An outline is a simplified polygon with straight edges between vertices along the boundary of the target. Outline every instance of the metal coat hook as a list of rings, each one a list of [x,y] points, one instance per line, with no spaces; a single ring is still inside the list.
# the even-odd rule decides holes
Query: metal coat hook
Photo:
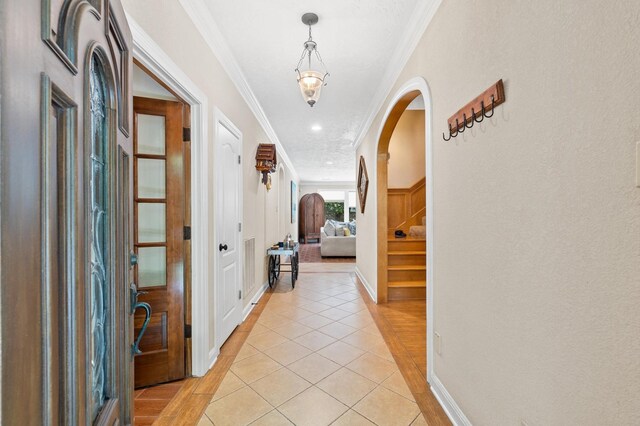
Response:
[[[448,126],[449,128],[449,135],[448,139],[445,135],[445,133],[443,133],[443,139],[446,141],[448,141],[453,137],[455,136],[452,136],[452,131],[450,123]]]
[[[495,112],[495,108],[505,102],[504,85],[502,79],[494,84],[450,117],[447,122],[449,130],[449,134],[443,133],[443,140],[448,141],[472,127],[477,123],[483,122],[485,118],[491,118]],[[487,108],[489,98],[492,104]]]
[[[489,115],[485,113],[485,117],[490,118],[494,115],[495,111],[495,98],[492,94],[491,98],[492,102],[491,111],[491,115]]]
[[[470,125],[468,125],[466,124],[467,120],[466,114],[463,114],[464,120],[464,122],[463,122],[466,128],[472,128],[474,124],[475,120],[475,113],[472,108],[472,117],[470,121],[469,120]]]
[[[475,114],[475,111],[472,109],[474,116],[474,121],[478,123],[482,122],[484,120],[485,116],[485,112],[484,101],[482,101],[481,104],[481,112],[479,116],[482,118],[479,121]]]

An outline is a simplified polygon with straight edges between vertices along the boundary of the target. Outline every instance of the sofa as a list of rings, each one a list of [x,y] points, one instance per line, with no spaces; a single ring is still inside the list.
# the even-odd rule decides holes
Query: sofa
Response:
[[[322,257],[356,257],[356,245],[355,222],[348,223],[337,222],[328,220],[322,228],[321,226],[320,235],[321,245],[320,249]],[[340,228],[351,228],[348,235],[346,236],[340,232],[336,236],[336,229],[340,230]]]

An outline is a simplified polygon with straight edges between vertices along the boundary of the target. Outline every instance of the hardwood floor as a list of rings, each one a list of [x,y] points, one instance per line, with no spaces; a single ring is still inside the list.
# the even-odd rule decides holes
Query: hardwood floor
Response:
[[[377,305],[371,300],[362,283],[357,279],[359,291],[390,350],[425,419],[429,425],[450,425],[451,423],[444,411],[431,391],[426,379],[426,302],[413,300],[389,302]]]
[[[377,306],[378,310],[391,326],[417,367],[425,378],[427,373],[426,362],[426,300],[405,300],[403,301],[391,301],[385,304],[381,304]]]
[[[151,425],[156,421],[165,407],[169,404],[184,385],[185,379],[180,381],[172,382],[146,388],[138,389],[135,392],[134,401],[135,411],[134,424],[137,426]]]

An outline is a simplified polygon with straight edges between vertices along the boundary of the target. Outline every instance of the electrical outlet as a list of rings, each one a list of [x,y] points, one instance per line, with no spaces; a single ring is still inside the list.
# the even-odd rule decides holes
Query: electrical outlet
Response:
[[[438,332],[434,332],[434,337],[435,343],[434,341],[435,349],[437,354],[440,355],[442,354],[441,340],[441,336]]]

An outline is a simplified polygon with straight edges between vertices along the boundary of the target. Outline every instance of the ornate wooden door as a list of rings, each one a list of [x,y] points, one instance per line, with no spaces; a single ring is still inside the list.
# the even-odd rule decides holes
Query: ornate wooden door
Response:
[[[131,38],[122,7],[117,0],[28,0],[0,2],[1,185],[0,190],[1,345],[1,423],[7,425],[41,425],[130,424],[132,420],[132,347],[133,335],[130,252],[131,162]]]

